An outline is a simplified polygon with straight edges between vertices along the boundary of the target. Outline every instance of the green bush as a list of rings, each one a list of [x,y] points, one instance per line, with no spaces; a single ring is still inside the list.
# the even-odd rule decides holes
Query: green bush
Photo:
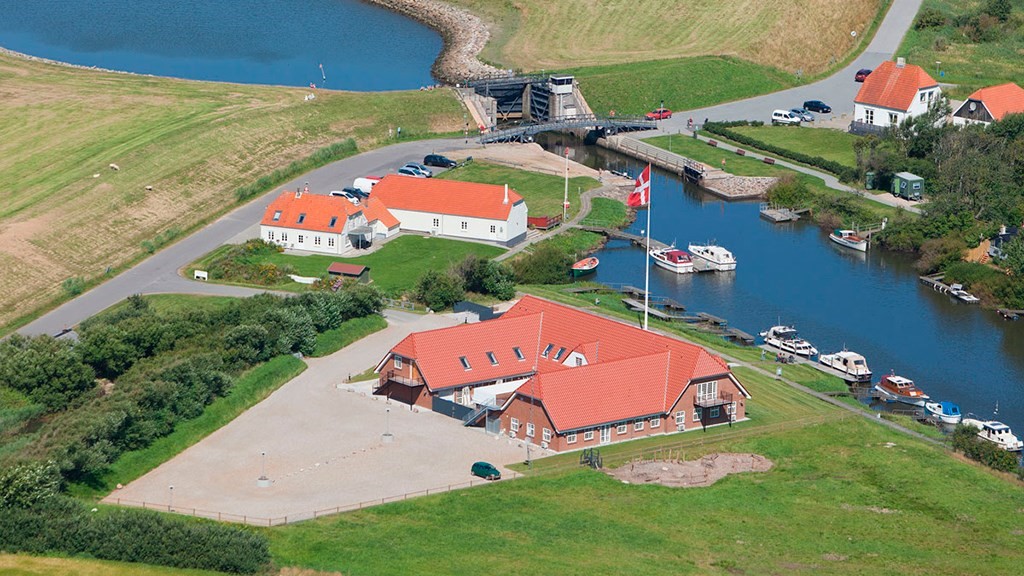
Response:
[[[462,279],[452,273],[440,273],[434,270],[428,270],[419,280],[415,289],[414,296],[415,300],[424,304],[429,308],[436,311],[452,307],[456,303],[464,298],[465,291]]]
[[[510,300],[515,296],[514,279],[512,271],[498,262],[472,255],[468,255],[462,262],[453,265],[451,272],[462,280],[465,290],[471,292],[484,295],[491,295],[503,300]]]
[[[766,199],[771,203],[780,206],[792,208],[802,208],[807,206],[814,200],[814,195],[803,180],[797,178],[794,174],[786,173],[778,179],[778,181],[770,187],[766,194]]]
[[[59,494],[61,483],[61,478],[54,462],[28,462],[0,470],[0,510],[5,510],[13,508],[29,508],[41,505]]]
[[[85,290],[86,284],[85,280],[80,277],[72,277],[64,280],[61,285],[62,288],[67,295],[72,297],[80,295]]]
[[[854,183],[858,178],[858,173],[856,169],[831,160],[816,156],[812,156],[776,146],[752,137],[729,129],[730,127],[743,126],[754,126],[763,125],[762,122],[734,121],[730,122],[709,122],[704,126],[704,130],[746,145],[755,148],[808,165],[817,167],[834,174],[841,180]]]
[[[914,30],[923,30],[933,28],[942,27],[946,25],[948,21],[945,15],[940,11],[934,8],[928,7],[921,9],[914,23]]]
[[[0,343],[0,384],[22,392],[34,401],[46,406],[49,411],[63,410],[73,401],[94,386],[94,374],[92,369],[84,363],[78,350],[67,340],[58,340],[46,335],[31,337],[15,334]]]
[[[952,445],[954,449],[961,452],[968,457],[994,469],[1006,472],[1015,471],[1018,467],[1018,456],[1003,449],[991,442],[982,439],[977,436],[978,429],[959,423],[951,436]]]
[[[514,260],[511,265],[518,283],[525,284],[563,284],[568,283],[573,257],[565,251],[555,245],[544,242],[538,245],[532,253]]]

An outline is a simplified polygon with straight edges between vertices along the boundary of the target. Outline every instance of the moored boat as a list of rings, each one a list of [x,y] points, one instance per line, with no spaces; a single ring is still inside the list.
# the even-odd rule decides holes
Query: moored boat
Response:
[[[599,264],[599,259],[595,257],[588,257],[578,261],[572,265],[571,271],[574,278],[590,274],[596,271]]]
[[[998,421],[983,421],[971,418],[963,418],[962,424],[978,429],[978,437],[996,444],[1004,450],[1014,452],[1021,451],[1024,444],[1017,436],[1013,434],[1009,426]]]
[[[819,363],[834,369],[842,373],[845,380],[856,382],[870,382],[872,373],[868,367],[865,359],[861,354],[845,350],[831,354],[824,354],[820,356]]]
[[[843,246],[859,251],[864,252],[867,250],[868,240],[857,235],[855,231],[851,230],[846,230],[836,229],[828,235],[832,241]]]
[[[980,299],[966,291],[961,284],[951,284],[950,286],[949,293],[961,301],[970,304],[979,303]]]
[[[873,387],[885,398],[895,401],[917,406],[923,407],[930,397],[926,394],[911,380],[907,378],[893,374],[889,374],[882,377],[881,381]]]
[[[790,353],[809,358],[818,354],[818,350],[805,340],[799,337],[795,328],[782,325],[778,325],[770,328],[760,334],[768,345]]]
[[[689,244],[688,249],[692,256],[705,261],[710,269],[718,271],[728,271],[735,270],[737,261],[733,254],[723,247],[712,244],[703,245]]]
[[[678,274],[690,273],[694,272],[692,259],[686,251],[671,246],[663,249],[651,249],[650,254],[656,265],[660,267]]]
[[[961,423],[962,417],[959,406],[951,402],[943,401],[941,402],[926,402],[924,406],[927,413],[931,416],[939,420],[944,423],[951,424]]]

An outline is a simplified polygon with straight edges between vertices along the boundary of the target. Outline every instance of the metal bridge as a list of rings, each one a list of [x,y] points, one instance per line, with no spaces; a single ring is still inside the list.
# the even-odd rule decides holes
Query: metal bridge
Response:
[[[638,131],[656,129],[656,122],[640,116],[632,117],[601,117],[591,114],[545,122],[524,123],[514,127],[494,131],[481,135],[478,142],[483,143],[526,141],[530,137],[542,132],[555,131],[566,131],[572,129],[586,129],[602,132],[607,135],[619,132]]]

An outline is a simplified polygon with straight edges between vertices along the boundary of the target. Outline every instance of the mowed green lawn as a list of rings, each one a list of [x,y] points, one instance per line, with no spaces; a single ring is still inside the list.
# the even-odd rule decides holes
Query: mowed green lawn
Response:
[[[565,195],[565,182],[564,177],[518,169],[480,161],[475,161],[461,167],[446,171],[437,177],[443,179],[501,185],[507,184],[523,197],[528,207],[530,216],[561,215],[563,202]],[[595,179],[587,177],[574,177],[569,179],[569,215],[570,219],[579,209],[579,200],[580,192],[599,187],[600,183]]]
[[[818,156],[851,167],[856,167],[856,155],[854,151],[854,143],[859,140],[859,137],[843,131],[824,128],[816,128],[764,125],[766,126],[741,126],[729,128],[734,131],[784,149],[812,156]]]
[[[221,576],[225,573],[210,571],[161,567],[142,564],[78,558],[42,557],[7,554],[0,554],[0,572],[6,576],[210,576]]]
[[[765,456],[775,464],[770,472],[733,475],[707,488],[678,489],[649,485],[626,485],[597,471],[579,470],[537,476],[402,502],[266,531],[276,563],[353,574],[681,574],[824,574],[851,575],[1016,574],[1024,557],[1019,529],[1024,497],[1019,485],[861,417],[842,420],[717,441],[708,433],[704,446],[685,453],[688,460],[711,452],[751,452]]]

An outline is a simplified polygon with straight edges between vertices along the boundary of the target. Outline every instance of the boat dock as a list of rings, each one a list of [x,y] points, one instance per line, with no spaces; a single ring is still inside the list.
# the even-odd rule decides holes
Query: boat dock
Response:
[[[1024,310],[1008,309],[997,309],[997,313],[1003,318],[1007,320],[1016,320],[1023,316],[1024,316]]]
[[[923,276],[919,276],[919,281],[923,284],[941,293],[946,294],[950,293],[950,286],[941,281],[944,279],[944,274],[932,274],[934,275]]]
[[[785,222],[796,221],[800,219],[801,215],[810,212],[810,208],[794,209],[772,205],[763,202],[760,206],[760,215],[761,217],[774,223],[781,223]]]
[[[601,234],[609,238],[627,240],[637,246],[646,247],[647,242],[647,238],[641,235],[625,232],[621,230],[610,228],[595,226],[577,225],[575,227],[583,230]],[[650,242],[650,247],[657,249],[662,249],[670,246],[651,237]]]

